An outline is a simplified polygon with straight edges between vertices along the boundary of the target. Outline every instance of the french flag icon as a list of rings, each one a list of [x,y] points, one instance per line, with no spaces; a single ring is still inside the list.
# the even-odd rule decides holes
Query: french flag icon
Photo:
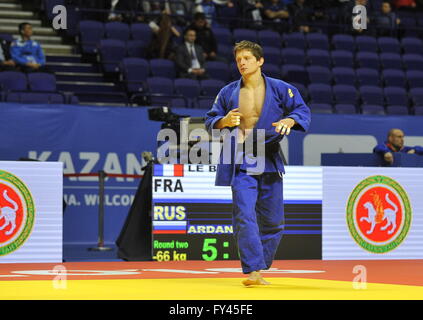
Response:
[[[165,164],[163,165],[159,164],[155,164],[154,167],[154,176],[163,176],[176,177],[180,177],[184,176],[184,165],[182,164]]]

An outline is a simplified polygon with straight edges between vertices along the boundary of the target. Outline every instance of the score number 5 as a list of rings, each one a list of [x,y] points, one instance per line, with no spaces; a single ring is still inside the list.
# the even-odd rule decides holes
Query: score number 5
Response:
[[[202,256],[202,258],[206,261],[215,261],[218,255],[218,251],[216,247],[214,245],[216,244],[217,240],[218,239],[212,238],[205,238],[203,244],[203,250],[201,251],[206,252],[210,252],[207,254],[208,253],[203,253]]]

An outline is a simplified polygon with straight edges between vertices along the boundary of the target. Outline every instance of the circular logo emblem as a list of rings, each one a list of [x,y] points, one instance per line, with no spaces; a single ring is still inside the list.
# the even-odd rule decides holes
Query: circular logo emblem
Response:
[[[407,194],[400,184],[394,180],[385,176],[378,175],[369,177],[360,182],[354,189],[350,195],[347,205],[347,224],[351,235],[358,245],[369,252],[376,253],[386,253],[393,250],[403,242],[407,235],[411,225],[412,216],[411,205]]]
[[[0,256],[8,254],[18,249],[28,238],[32,230],[34,223],[34,211],[35,213],[34,203],[30,192],[26,185],[18,178],[12,174],[6,171],[0,170]]]

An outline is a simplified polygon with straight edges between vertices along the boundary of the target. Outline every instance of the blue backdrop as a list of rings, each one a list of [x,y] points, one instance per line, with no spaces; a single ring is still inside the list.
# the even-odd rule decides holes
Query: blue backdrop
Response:
[[[3,103],[0,107],[0,160],[16,160],[22,157],[36,158],[45,161],[63,161],[65,173],[92,173],[101,170],[111,173],[141,174],[139,168],[142,163],[141,153],[146,150],[155,152],[157,134],[162,123],[148,120],[148,108],[79,106],[71,105],[27,105]],[[64,178],[64,192],[68,205],[64,218],[64,243],[97,243],[97,205],[98,181],[92,178]],[[387,130],[393,127],[406,128],[408,135],[423,136],[423,117],[404,116],[400,117],[385,116],[341,115],[314,114],[309,134],[326,134],[373,135],[379,143],[385,140]],[[138,185],[139,179],[109,178],[106,183],[105,236],[106,242],[114,242],[119,233]],[[289,164],[303,165],[303,141],[306,134],[296,133],[289,136]],[[175,113],[194,116],[204,116],[206,110],[180,109],[172,109]]]

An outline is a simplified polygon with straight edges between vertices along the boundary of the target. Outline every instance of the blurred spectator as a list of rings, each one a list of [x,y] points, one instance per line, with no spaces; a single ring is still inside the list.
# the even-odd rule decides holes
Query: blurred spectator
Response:
[[[307,33],[311,31],[310,22],[312,22],[313,17],[311,8],[305,6],[305,0],[295,0],[293,4],[288,5],[289,14],[292,20],[294,31],[305,32]]]
[[[289,13],[287,9],[287,7],[282,0],[270,0],[270,2],[265,6],[264,10],[264,14],[266,18],[273,21],[274,22],[280,22],[282,18],[283,19],[288,19],[289,17]]]
[[[196,38],[195,43],[200,46],[203,50],[204,54],[206,60],[219,60],[217,56],[217,44],[216,39],[211,29],[207,23],[204,13],[198,12],[194,14],[194,19],[192,23],[188,28],[196,31]]]
[[[278,26],[284,28],[282,27],[286,27],[281,23],[284,21],[288,21],[289,17],[289,13],[287,7],[282,0],[270,0],[270,1],[264,8],[264,14],[263,14],[267,21],[272,22],[272,26],[277,28]],[[277,25],[274,23],[278,23]]]
[[[185,42],[177,48],[176,56],[175,60],[178,71],[180,77],[196,79],[206,79],[207,77],[206,71],[204,67],[205,60],[203,50],[200,46],[195,44],[196,36],[196,31],[193,29],[187,28],[184,33]]]
[[[261,0],[240,0],[239,3],[241,8],[240,8],[242,13],[242,17],[247,20],[247,25],[250,21],[254,21],[255,26],[259,26],[262,25],[262,13],[264,6]]]
[[[162,14],[157,21],[151,21],[149,25],[153,32],[153,38],[147,50],[147,57],[151,59],[155,58],[172,59],[174,58],[174,54],[176,47],[175,38],[180,37],[180,34],[173,24],[170,16],[168,11],[164,10]]]
[[[397,9],[412,9],[416,7],[416,1],[414,0],[393,0],[392,3]]]
[[[408,146],[404,146],[404,132],[399,129],[391,129],[388,133],[387,140],[385,143],[377,145],[373,150],[373,152],[381,155],[386,162],[392,165],[394,160],[393,153],[399,152],[402,153],[414,154],[423,155],[423,147],[419,146],[412,147]]]
[[[0,71],[14,70],[16,66],[16,63],[11,59],[10,52],[10,44],[4,40],[0,42]]]
[[[48,71],[45,65],[46,62],[44,53],[42,48],[40,44],[36,41],[30,39],[33,34],[32,25],[29,23],[21,23],[18,28],[21,39],[15,40],[12,42],[10,51],[12,59],[19,67],[23,72],[31,72],[35,71],[42,72],[48,72]]]
[[[211,0],[196,0],[196,6],[194,10],[194,12],[201,12],[205,15],[207,22],[209,26],[213,26],[214,20],[216,17],[216,10],[215,3]]]
[[[381,11],[376,15],[375,20],[377,24],[378,34],[381,36],[389,36],[393,35],[393,32],[397,30],[400,23],[400,19],[398,18],[397,17],[396,13],[392,12],[391,4],[388,2],[383,2],[381,6]]]
[[[136,5],[136,1],[126,0],[111,0],[110,3],[110,12],[108,18],[109,21],[123,21],[125,17],[127,20],[129,16],[130,18],[130,12],[134,9],[132,5],[135,3]],[[127,11],[127,13],[123,13],[122,11]]]

